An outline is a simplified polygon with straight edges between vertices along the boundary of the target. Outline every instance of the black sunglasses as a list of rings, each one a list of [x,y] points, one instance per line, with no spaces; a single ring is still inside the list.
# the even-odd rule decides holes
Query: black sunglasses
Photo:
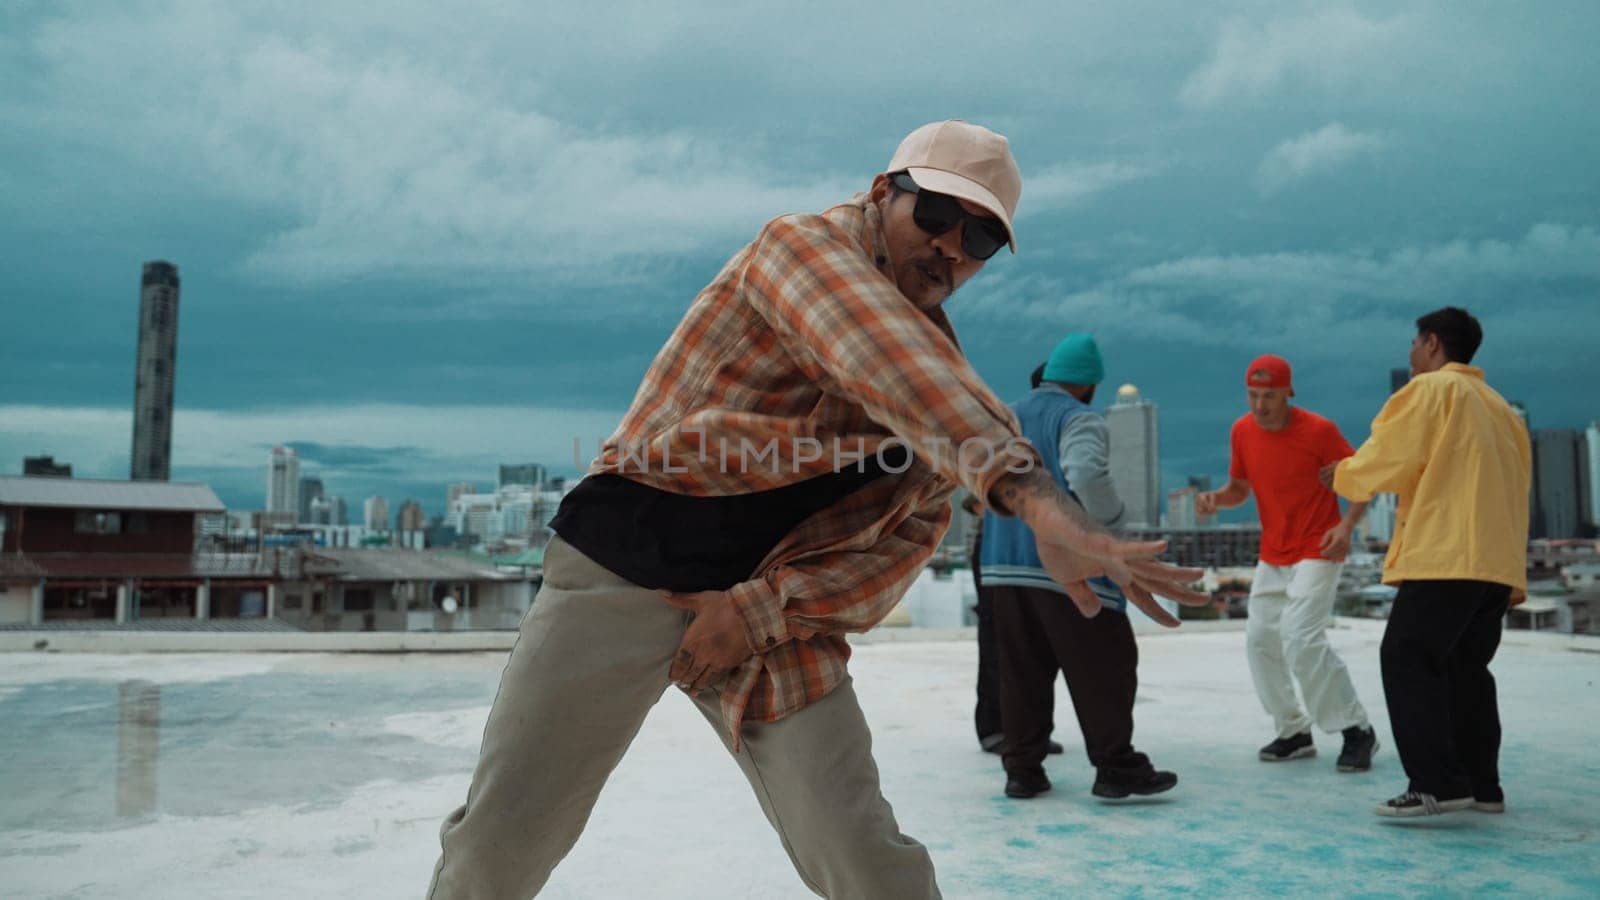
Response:
[[[987,260],[1009,243],[1008,231],[997,218],[976,215],[967,211],[956,197],[921,189],[907,172],[892,174],[891,180],[896,187],[917,197],[912,218],[919,228],[931,235],[943,235],[965,221],[961,242],[962,250],[969,256],[979,260]]]

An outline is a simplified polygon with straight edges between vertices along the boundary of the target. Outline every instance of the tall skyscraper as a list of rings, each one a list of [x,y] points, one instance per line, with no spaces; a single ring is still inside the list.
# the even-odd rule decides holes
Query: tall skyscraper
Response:
[[[1410,379],[1410,368],[1391,368],[1389,373],[1391,394],[1395,393],[1408,384]]]
[[[1160,490],[1159,420],[1157,404],[1142,398],[1137,387],[1126,383],[1118,390],[1116,401],[1106,411],[1110,442],[1109,451],[1111,471],[1119,492],[1128,508],[1127,525],[1159,526],[1163,496]]]
[[[374,496],[366,499],[364,503],[364,526],[368,531],[389,531],[389,520],[387,499],[381,496]]]
[[[180,283],[177,267],[163,260],[144,263],[141,285],[130,476],[132,480],[167,481],[170,476],[172,422],[174,396]]]
[[[1579,515],[1581,502],[1579,494],[1580,440],[1578,431],[1568,429],[1539,429],[1534,434],[1534,481],[1538,502],[1538,512],[1532,537],[1558,539],[1575,538],[1580,535]]]
[[[1587,474],[1588,517],[1585,522],[1593,529],[1600,529],[1600,419],[1591,423],[1585,431],[1585,467]]]
[[[344,526],[349,524],[348,506],[343,497],[336,495],[329,495],[325,498],[328,506],[329,525]]]
[[[270,452],[266,504],[266,512],[280,518],[298,518],[300,478],[297,450],[279,445]]]
[[[527,487],[539,490],[547,479],[547,474],[544,466],[535,462],[525,464],[500,464],[497,482],[497,488],[502,488],[513,485]]]
[[[313,503],[322,501],[324,497],[324,485],[320,478],[314,477],[300,477],[297,502],[298,521],[302,523],[313,523],[312,510]]]
[[[401,503],[396,514],[396,530],[406,532],[423,530],[426,524],[423,508],[416,500],[408,499]]]

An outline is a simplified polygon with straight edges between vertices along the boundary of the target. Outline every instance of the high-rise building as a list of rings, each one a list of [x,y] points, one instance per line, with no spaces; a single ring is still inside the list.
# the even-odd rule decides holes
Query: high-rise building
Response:
[[[454,507],[455,501],[460,497],[467,494],[475,494],[477,491],[476,485],[472,483],[455,483],[448,486],[447,491],[447,499],[446,508],[447,512]]]
[[[71,478],[73,474],[72,465],[64,463],[57,463],[52,456],[45,455],[36,457],[25,457],[23,464],[23,476],[32,476],[61,477]]]
[[[1389,373],[1391,394],[1395,393],[1408,384],[1410,379],[1410,372],[1409,368],[1391,368]]]
[[[302,517],[302,524],[323,525],[332,525],[331,507],[327,500],[320,495],[311,499],[307,509],[307,514]]]
[[[1107,410],[1105,415],[1109,432],[1109,452],[1111,473],[1128,511],[1127,525],[1159,526],[1163,495],[1160,490],[1159,416],[1156,403],[1141,397],[1138,388],[1130,383],[1118,389],[1116,401]]]
[[[1570,429],[1539,429],[1534,434],[1534,483],[1538,504],[1532,537],[1554,539],[1575,538],[1580,536],[1580,433]]]
[[[170,476],[172,421],[173,415],[180,284],[177,267],[163,260],[144,263],[141,285],[130,476],[132,480],[167,481]]]
[[[1198,518],[1196,507],[1197,489],[1191,485],[1167,491],[1167,526],[1174,528],[1197,528]]]
[[[313,523],[312,509],[313,504],[323,500],[324,494],[324,486],[321,478],[306,476],[300,478],[298,496],[298,521],[302,523]]]
[[[1585,469],[1587,477],[1588,516],[1585,521],[1593,529],[1600,529],[1600,419],[1591,423],[1585,431]]]
[[[422,531],[427,523],[422,506],[416,500],[408,499],[401,503],[396,514],[396,530],[403,532]]]
[[[1359,526],[1363,535],[1367,539],[1387,543],[1392,541],[1396,519],[1398,497],[1392,493],[1380,493],[1373,497]]]
[[[347,503],[340,495],[329,495],[325,498],[328,506],[329,525],[344,526],[349,524],[349,516]]]
[[[269,458],[269,468],[267,485],[266,512],[281,518],[298,518],[300,480],[298,455],[295,448],[280,446],[272,449]]]
[[[517,486],[540,490],[547,479],[547,473],[543,465],[535,463],[525,464],[501,464],[498,471],[497,488],[504,488],[510,486]]]
[[[364,525],[367,530],[377,532],[384,532],[389,530],[389,520],[387,499],[381,496],[374,496],[366,499],[364,503]]]

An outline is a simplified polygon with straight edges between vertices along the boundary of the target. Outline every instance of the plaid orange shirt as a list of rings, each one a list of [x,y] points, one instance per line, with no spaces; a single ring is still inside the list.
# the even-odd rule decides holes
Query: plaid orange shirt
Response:
[[[736,746],[742,721],[775,721],[826,695],[844,679],[850,650],[843,633],[869,631],[893,609],[930,557],[950,523],[949,498],[958,482],[982,498],[1005,472],[1034,465],[1039,457],[1021,438],[1013,411],[990,391],[967,362],[943,311],[922,312],[898,291],[889,273],[879,209],[860,194],[820,215],[789,215],[769,222],[757,239],[734,256],[695,300],[648,370],[625,417],[590,468],[591,474],[614,473],[661,490],[696,496],[741,494],[777,488],[830,472],[897,440],[913,454],[905,471],[887,473],[801,523],[772,549],[752,578],[730,589],[754,654],[722,685],[721,704]]]

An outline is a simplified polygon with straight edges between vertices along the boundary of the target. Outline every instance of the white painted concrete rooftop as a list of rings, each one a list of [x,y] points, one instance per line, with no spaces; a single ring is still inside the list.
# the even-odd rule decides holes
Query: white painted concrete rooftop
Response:
[[[915,630],[859,647],[851,666],[876,742],[885,788],[905,830],[930,846],[946,896],[984,898],[1145,895],[1445,895],[1600,896],[1600,639],[1509,632],[1496,664],[1506,733],[1501,765],[1510,811],[1502,817],[1468,812],[1401,826],[1376,819],[1368,809],[1405,786],[1382,703],[1377,654],[1382,622],[1341,622],[1334,634],[1385,742],[1370,774],[1336,774],[1337,736],[1320,736],[1315,760],[1268,765],[1254,759],[1271,730],[1251,691],[1240,630],[1199,630],[1143,637],[1136,743],[1183,780],[1159,802],[1115,805],[1095,801],[1064,686],[1059,693],[1057,735],[1069,752],[1049,762],[1056,791],[1032,801],[1007,800],[997,758],[978,752],[971,725],[975,648],[969,636],[917,643]],[[504,652],[441,654],[86,654],[0,653],[0,895],[9,898],[381,898],[422,896],[437,850],[437,823],[463,796]],[[669,690],[604,793],[584,836],[543,895],[560,898],[808,898],[733,762],[686,699]]]

